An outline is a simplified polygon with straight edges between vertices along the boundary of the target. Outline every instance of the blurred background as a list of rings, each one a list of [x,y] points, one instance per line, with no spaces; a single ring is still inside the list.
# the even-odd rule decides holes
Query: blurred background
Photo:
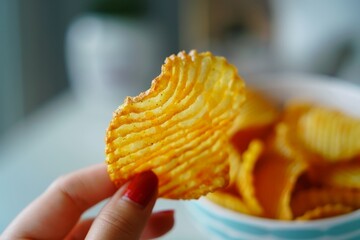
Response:
[[[0,6],[0,192],[1,231],[18,211],[41,192],[56,176],[93,163],[103,162],[105,130],[113,112],[127,95],[133,95],[148,88],[152,79],[160,73],[160,67],[166,57],[181,50],[211,51],[215,54],[227,57],[230,62],[236,65],[243,76],[260,72],[303,72],[333,76],[360,85],[360,1],[354,0],[225,0],[221,1],[211,0],[100,0],[56,1],[34,0],[30,1],[12,0],[1,0]]]
[[[64,92],[73,91],[80,94],[87,89],[95,86],[94,93],[115,88],[136,88],[128,93],[133,95],[139,89],[146,89],[151,79],[160,72],[160,67],[165,57],[180,50],[198,49],[199,51],[208,50],[225,56],[239,68],[241,74],[257,71],[290,70],[311,72],[336,76],[346,80],[359,82],[359,66],[360,18],[357,11],[360,3],[355,0],[310,1],[260,0],[227,0],[223,1],[207,0],[185,1],[145,0],[84,0],[74,1],[66,0],[53,3],[41,0],[28,1],[12,0],[5,0],[0,2],[0,113],[0,135],[4,134],[9,128]]]

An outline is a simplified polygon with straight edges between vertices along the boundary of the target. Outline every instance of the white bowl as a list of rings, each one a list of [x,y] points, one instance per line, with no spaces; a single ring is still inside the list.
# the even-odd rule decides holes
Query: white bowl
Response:
[[[299,240],[308,239],[316,240],[347,239],[360,239],[360,210],[351,213],[336,217],[306,222],[294,222],[267,219],[241,214],[230,210],[215,204],[205,198],[201,198],[200,200],[187,203],[188,209],[198,227],[208,234],[210,239],[237,239],[256,240],[275,239],[288,240],[295,239]],[[346,113],[355,116],[360,117],[360,87],[356,85],[337,79],[328,77],[302,74],[263,74],[245,77],[246,84],[259,90],[277,103],[281,104],[290,99],[297,99],[308,100],[323,105],[334,107],[341,110]]]

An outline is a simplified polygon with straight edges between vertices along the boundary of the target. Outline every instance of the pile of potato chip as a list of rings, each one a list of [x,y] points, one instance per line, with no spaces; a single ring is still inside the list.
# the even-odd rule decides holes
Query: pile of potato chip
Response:
[[[348,213],[360,208],[360,119],[346,114],[341,111],[312,103],[293,100],[286,103],[280,109],[261,94],[247,87],[246,91],[247,99],[241,113],[235,120],[235,126],[231,130],[233,135],[232,140],[233,150],[230,160],[230,183],[227,188],[208,194],[207,198],[216,203],[230,209],[246,214],[273,219],[286,220],[310,220],[330,217]]]

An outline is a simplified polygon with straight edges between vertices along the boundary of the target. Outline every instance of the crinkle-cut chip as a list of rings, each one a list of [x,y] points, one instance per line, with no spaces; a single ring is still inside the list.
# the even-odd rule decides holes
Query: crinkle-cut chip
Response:
[[[299,121],[303,115],[307,114],[314,107],[314,103],[303,102],[299,102],[298,100],[294,100],[288,102],[285,107],[281,119],[274,129],[274,136],[273,141],[271,144],[276,150],[278,152],[287,158],[291,159],[295,159],[299,161],[303,161],[313,163],[325,162],[324,161],[321,156],[310,151],[305,147],[298,135],[297,132]]]
[[[261,215],[263,211],[262,208],[257,200],[255,195],[254,180],[254,170],[256,162],[260,157],[264,150],[264,145],[262,141],[254,139],[249,145],[249,148],[243,153],[242,158],[242,164],[237,176],[237,182],[236,186],[237,186],[239,192],[243,198],[245,203],[249,208],[253,216],[254,215]]]
[[[307,211],[301,216],[297,217],[296,220],[304,221],[311,220],[321,219],[326,218],[333,217],[345,214],[350,212],[354,210],[353,209],[352,207],[341,204],[327,204],[323,206],[314,207],[316,208]]]
[[[286,159],[282,156],[272,151],[270,152],[265,152],[264,154],[257,162],[254,173],[255,193],[258,200],[264,211],[264,217],[284,220],[288,220],[292,219],[292,212],[290,206],[290,199],[298,177],[306,170],[307,166],[305,162]]]
[[[298,126],[297,133],[304,145],[312,151],[324,157],[325,160],[332,162],[351,159],[360,153],[360,143],[359,139],[360,133],[360,120],[350,116],[348,116],[343,113],[332,110],[326,108],[314,107],[300,118]]]
[[[294,133],[294,128],[291,123],[279,122],[274,129],[274,136],[268,139],[268,143],[273,149],[285,158],[303,162],[315,162],[315,161],[319,162],[317,155],[312,154],[304,148]]]
[[[251,214],[251,213],[246,205],[239,196],[228,192],[219,190],[220,191],[213,192],[206,195],[206,198],[215,203],[226,208],[242,213],[247,214]]]
[[[308,112],[308,111],[314,107],[314,104],[312,103],[299,101],[297,100],[291,100],[287,102],[284,107],[281,119],[282,122],[290,123],[294,123],[296,124],[301,117],[302,116]]]
[[[268,142],[268,144],[283,156],[289,159],[294,159],[298,161],[311,162],[320,162],[323,160],[319,160],[319,156],[306,149],[297,135],[297,128],[298,122],[300,118],[314,107],[312,103],[300,102],[295,100],[287,103],[284,109],[283,114],[280,121],[276,124],[273,131],[273,135]]]
[[[341,162],[324,166],[316,167],[310,172],[312,181],[323,185],[336,187],[351,188],[356,188],[360,190],[360,161],[354,160],[347,162]]]
[[[231,143],[238,153],[243,153],[248,147],[250,143],[253,139],[259,139],[263,140],[267,138],[270,134],[272,129],[272,126],[263,126],[265,127],[252,128],[248,128],[242,129],[233,134],[231,138]]]
[[[297,193],[293,195],[291,202],[291,207],[294,217],[296,218],[303,215],[308,211],[317,207],[329,204],[342,204],[353,208],[354,209],[360,209],[360,191],[355,189],[343,188],[323,187],[321,188],[313,188],[297,192]]]
[[[302,151],[295,147],[299,144],[297,144],[297,139],[293,137],[293,134],[291,134],[291,130],[289,125],[283,122],[279,122],[276,126],[274,130],[274,136],[268,140],[273,148],[279,153],[283,156],[290,159],[297,159],[295,160],[303,159],[303,156]]]
[[[242,107],[242,113],[237,116],[234,121],[233,128],[232,130],[234,133],[242,129],[252,129],[263,128],[271,125],[278,119],[279,115],[279,111],[273,103],[268,99],[267,99],[260,93],[248,88],[245,89],[246,96],[246,100]]]
[[[230,164],[229,176],[230,180],[228,188],[229,187],[236,187],[236,182],[238,173],[241,168],[241,155],[233,148],[231,148],[229,154],[229,166]]]
[[[248,88],[246,88],[246,100],[242,108],[242,112],[238,115],[234,121],[233,127],[230,131],[232,135],[231,142],[238,152],[240,153],[244,152],[247,148],[252,139],[257,138],[261,139],[265,139],[271,130],[271,128],[275,122],[276,122],[280,115],[279,111],[273,103],[258,92],[255,91]]]
[[[184,52],[168,57],[163,65],[161,74],[153,80],[150,89],[134,97],[127,97],[125,101],[114,113],[106,134],[106,161],[110,178],[116,185],[120,186],[137,174],[150,169],[155,172],[159,179],[159,197],[178,199],[194,199],[225,186],[228,182],[228,175],[229,169],[228,158],[230,149],[228,130],[232,127],[233,119],[241,113],[241,106],[245,99],[243,80],[238,76],[237,69],[222,57],[213,56],[210,52],[200,53],[192,50],[188,55]]]

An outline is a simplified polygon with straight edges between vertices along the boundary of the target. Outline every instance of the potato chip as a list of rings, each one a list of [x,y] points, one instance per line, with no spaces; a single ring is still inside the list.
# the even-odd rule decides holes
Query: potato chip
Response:
[[[287,102],[286,103],[284,107],[283,112],[281,119],[282,122],[297,124],[298,120],[305,114],[312,109],[315,105],[312,103],[295,100],[291,100]]]
[[[297,130],[297,133],[305,146],[312,151],[324,157],[327,161],[334,162],[342,160],[348,160],[359,154],[360,150],[360,143],[359,139],[360,133],[360,120],[346,115],[337,111],[331,110],[326,108],[314,107],[300,118]]]
[[[348,213],[354,210],[353,208],[342,204],[328,204],[323,206],[319,206],[306,212],[301,216],[297,217],[296,220],[302,220],[300,221],[309,220],[321,219],[325,218],[337,216],[339,215]]]
[[[254,170],[256,162],[260,157],[264,150],[264,145],[262,141],[258,140],[253,140],[250,144],[248,149],[243,153],[242,164],[238,171],[237,180],[236,184],[239,192],[243,198],[245,203],[249,208],[253,215],[261,215],[263,211],[262,208],[257,200],[255,195],[254,180]]]
[[[215,191],[217,192],[209,193],[206,197],[206,198],[219,205],[224,207],[241,213],[250,214],[250,212],[248,208],[244,203],[239,196],[236,195],[229,192],[223,191]]]
[[[314,154],[305,147],[298,136],[297,132],[299,119],[305,114],[311,110],[314,106],[313,104],[305,102],[301,102],[294,100],[287,102],[284,110],[281,119],[274,129],[274,137],[272,145],[277,151],[286,157],[290,159],[295,159],[299,161],[312,162],[321,162],[318,155]]]
[[[265,153],[257,162],[254,173],[255,193],[259,202],[263,209],[265,217],[286,220],[292,219],[292,212],[290,206],[291,195],[297,180],[300,175],[306,170],[307,166],[304,162],[298,161],[294,161],[287,159],[273,151]]]
[[[246,101],[242,107],[242,113],[235,118],[233,127],[234,127],[233,131],[236,132],[242,129],[249,128],[261,128],[265,126],[270,126],[276,121],[279,116],[279,112],[275,105],[258,92],[251,89],[247,88],[245,89],[246,97]]]
[[[231,141],[235,148],[241,153],[246,150],[251,140],[257,138],[264,139],[270,131],[272,126],[277,120],[279,116],[279,111],[272,102],[265,98],[259,93],[248,88],[246,90],[246,100],[242,108],[242,112],[238,115],[234,121],[233,128],[229,131],[233,132],[233,135]]]
[[[283,156],[288,159],[292,159],[296,161],[307,162],[313,162],[318,161],[317,156],[310,153],[302,146],[294,133],[294,125],[287,123],[281,122],[275,126],[274,135],[267,143],[277,152]]]
[[[236,187],[237,177],[239,172],[241,168],[241,155],[233,148],[230,149],[229,158],[229,166],[230,164],[229,176],[230,180],[228,188],[229,187]]]
[[[340,204],[348,206],[354,209],[360,209],[360,191],[355,189],[343,188],[324,187],[322,188],[313,188],[297,192],[293,197],[291,201],[291,207],[294,217],[296,218],[303,215],[308,211],[317,208],[315,207],[323,206],[329,204]]]
[[[228,130],[232,128],[234,118],[241,113],[241,106],[245,99],[244,90],[244,82],[238,75],[235,67],[227,62],[225,58],[214,56],[208,52],[198,54],[195,50],[188,54],[181,52],[166,59],[160,75],[154,79],[149,90],[135,97],[128,97],[122,105],[115,112],[108,128],[106,138],[106,160],[110,177],[118,187],[138,173],[148,170],[152,170],[159,176],[159,196],[174,199],[193,199],[225,186],[228,181],[228,161],[230,149]]]
[[[355,160],[348,162],[341,162],[325,166],[318,166],[313,169],[310,173],[311,178],[313,182],[328,186],[347,188],[356,188],[360,190],[360,161]]]
[[[269,141],[274,149],[283,156],[289,159],[302,160],[303,160],[303,155],[301,150],[296,146],[298,146],[296,138],[294,138],[291,130],[292,130],[289,125],[283,122],[280,123],[275,126],[274,136]]]

